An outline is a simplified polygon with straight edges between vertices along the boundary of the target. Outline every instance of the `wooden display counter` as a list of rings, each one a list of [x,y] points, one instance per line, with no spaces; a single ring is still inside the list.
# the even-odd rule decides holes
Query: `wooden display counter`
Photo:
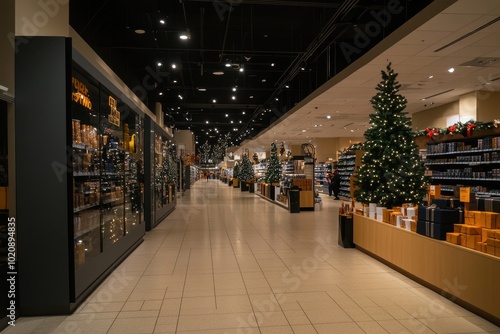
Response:
[[[312,190],[304,190],[300,191],[300,208],[303,209],[313,209],[314,211],[314,194]]]
[[[500,326],[500,258],[442,241],[429,238],[364,216],[354,215],[354,242],[357,247],[420,283],[448,297],[459,305],[465,307]]]

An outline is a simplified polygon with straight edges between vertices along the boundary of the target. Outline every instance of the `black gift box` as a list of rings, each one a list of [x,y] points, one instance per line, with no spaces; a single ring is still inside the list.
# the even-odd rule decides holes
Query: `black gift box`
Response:
[[[444,224],[434,223],[426,221],[418,220],[417,223],[417,233],[425,236],[440,240],[446,240],[446,233],[454,231],[454,224]]]
[[[434,199],[432,200],[432,204],[434,204],[439,208],[445,209],[448,208],[458,208],[462,206],[462,204],[458,198],[442,198],[438,199]]]
[[[419,206],[418,209],[418,216],[419,220],[427,221],[432,222],[443,224],[456,224],[460,223],[460,214],[459,210],[455,209],[444,209],[431,207]]]
[[[494,198],[479,198],[477,199],[478,203],[478,211],[484,211],[500,213],[500,198],[496,197],[492,197]]]

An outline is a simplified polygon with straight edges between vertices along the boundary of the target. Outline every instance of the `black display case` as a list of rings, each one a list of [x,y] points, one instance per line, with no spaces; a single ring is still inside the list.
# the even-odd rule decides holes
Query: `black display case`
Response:
[[[71,39],[60,37],[31,37],[30,42],[20,45],[16,58],[16,178],[17,194],[19,304],[21,316],[71,313],[134,248],[139,245],[145,232],[143,211],[143,136],[142,115],[121,101],[117,93],[111,92],[72,61]],[[37,61],[32,61],[35,54]]]

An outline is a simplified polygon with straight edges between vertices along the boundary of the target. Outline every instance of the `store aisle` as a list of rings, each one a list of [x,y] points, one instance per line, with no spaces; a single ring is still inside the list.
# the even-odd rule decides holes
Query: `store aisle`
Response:
[[[114,333],[118,334],[159,333],[232,334],[311,333],[500,333],[500,329],[414,282],[355,249],[343,249],[337,245],[337,216],[339,203],[324,195],[322,205],[316,211],[293,214],[255,195],[232,188],[215,179],[197,183],[179,199],[177,209],[154,230],[145,236],[145,242],[112,274],[76,313],[68,317],[42,317],[18,319],[16,328],[7,328],[3,333]]]

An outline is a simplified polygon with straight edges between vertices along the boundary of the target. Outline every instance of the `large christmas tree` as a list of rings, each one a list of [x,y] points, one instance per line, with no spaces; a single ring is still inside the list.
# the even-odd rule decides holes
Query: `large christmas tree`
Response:
[[[242,159],[241,166],[239,172],[239,179],[242,181],[249,181],[255,179],[255,176],[252,164],[247,154],[245,154]]]
[[[277,148],[275,143],[271,143],[270,156],[268,163],[267,172],[266,170],[265,179],[266,183],[272,184],[275,183],[279,183],[281,179],[282,175],[282,167],[281,163],[278,158],[277,152]]]
[[[396,81],[397,75],[388,63],[387,72],[382,71],[382,80],[377,86],[378,93],[370,100],[376,113],[370,115],[370,122],[371,126],[365,133],[364,154],[362,160],[362,165],[358,171],[356,184],[358,188],[355,193],[356,200],[364,204],[375,203],[387,207],[399,206],[404,203],[421,203],[426,191],[426,186],[423,167],[420,162],[418,148],[413,139],[413,134],[411,120],[404,111],[407,101],[399,92],[400,84]]]

